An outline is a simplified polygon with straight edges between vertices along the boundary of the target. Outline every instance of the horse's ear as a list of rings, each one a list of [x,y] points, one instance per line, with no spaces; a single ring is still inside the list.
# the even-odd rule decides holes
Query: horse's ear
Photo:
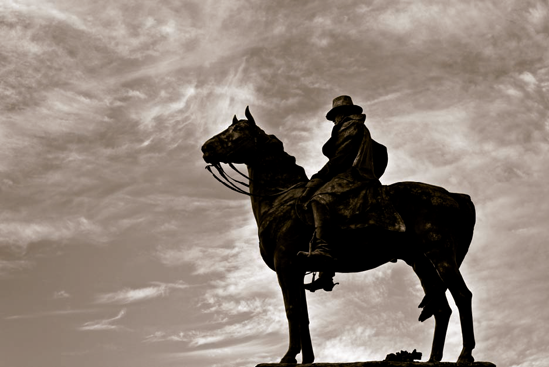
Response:
[[[245,111],[245,115],[250,123],[254,125],[256,125],[255,121],[249,110],[249,106],[247,106]]]
[[[237,123],[238,123],[238,119],[237,119],[236,115],[234,115],[232,123],[233,125]]]

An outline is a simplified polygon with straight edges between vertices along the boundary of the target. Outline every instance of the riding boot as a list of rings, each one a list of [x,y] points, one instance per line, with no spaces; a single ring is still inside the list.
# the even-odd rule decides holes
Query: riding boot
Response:
[[[334,231],[330,222],[328,208],[317,202],[312,202],[312,207],[315,223],[315,230],[312,247],[309,252],[300,251],[297,255],[300,257],[306,257],[309,264],[314,268],[319,268],[325,271],[329,270],[335,260],[334,250],[332,246],[335,238]]]
[[[321,227],[316,229],[316,233],[313,245],[313,250],[307,254],[309,258],[314,259],[318,259],[324,262],[332,262],[335,260],[334,251],[333,249],[326,239],[324,235],[325,229]]]
[[[334,248],[331,246],[334,246],[336,240],[335,229],[330,217],[330,213],[327,207],[321,203],[313,202],[312,204],[312,208],[315,221],[315,234],[316,240],[315,247],[309,256],[328,258],[332,260],[335,260]]]
[[[312,261],[319,259],[329,266],[335,259],[334,252],[330,245],[334,240],[332,227],[326,224],[326,217],[320,217],[319,212],[317,209],[315,218],[319,218],[318,222],[320,222],[321,226],[317,227],[315,231],[315,237],[314,248],[309,257],[312,257]],[[312,292],[322,288],[325,291],[331,291],[335,285],[333,281],[335,274],[334,270],[329,270],[325,268],[326,270],[319,272],[319,277],[311,283],[303,285],[306,289]]]

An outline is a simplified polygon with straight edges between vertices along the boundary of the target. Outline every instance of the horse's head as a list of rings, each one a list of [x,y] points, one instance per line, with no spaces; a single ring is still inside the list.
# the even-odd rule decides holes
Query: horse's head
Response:
[[[202,147],[203,159],[208,163],[248,163],[258,151],[258,143],[265,134],[256,124],[254,119],[247,106],[245,113],[247,120],[239,120],[234,116],[232,124],[225,130],[206,141]]]

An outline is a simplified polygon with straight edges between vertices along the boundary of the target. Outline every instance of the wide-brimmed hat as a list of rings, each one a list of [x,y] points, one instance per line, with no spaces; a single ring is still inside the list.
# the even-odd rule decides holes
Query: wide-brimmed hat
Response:
[[[326,118],[331,121],[333,121],[335,117],[338,113],[343,112],[350,114],[359,114],[363,111],[362,107],[353,104],[351,97],[346,95],[341,96],[337,97],[333,100],[333,106],[331,110],[327,113]]]
[[[332,109],[326,114],[326,118],[331,121],[334,121],[334,119],[338,113],[344,112],[350,115],[359,114],[357,113],[362,113],[362,107],[353,104],[353,100],[348,96],[341,96],[334,98],[332,105]]]

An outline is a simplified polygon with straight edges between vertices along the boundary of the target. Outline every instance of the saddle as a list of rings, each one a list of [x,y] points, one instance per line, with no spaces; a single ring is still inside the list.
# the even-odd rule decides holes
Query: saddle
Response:
[[[404,221],[388,197],[387,193],[388,187],[383,185],[362,181],[362,182],[346,177],[342,175],[331,181],[328,187],[323,187],[316,193],[312,197],[309,202],[314,201],[318,202],[326,206],[330,214],[330,220],[337,227],[343,230],[349,230],[363,228],[373,228],[397,232],[405,232],[406,228]]]
[[[402,218],[386,195],[387,186],[380,185],[372,187],[360,187],[344,195],[339,195],[335,197],[330,207],[335,222],[343,229],[374,228],[397,232],[405,232],[406,228],[405,224]]]

